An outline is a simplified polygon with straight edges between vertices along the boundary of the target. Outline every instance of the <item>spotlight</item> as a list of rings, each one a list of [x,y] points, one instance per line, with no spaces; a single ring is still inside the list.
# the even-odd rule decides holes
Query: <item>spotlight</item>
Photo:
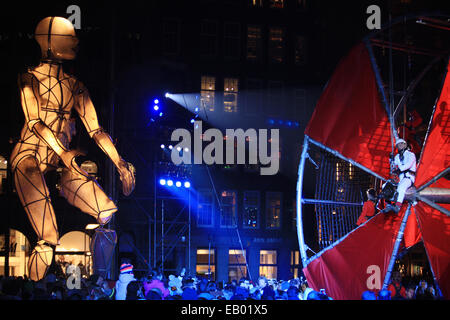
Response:
[[[165,185],[166,184],[166,180],[164,179],[160,179],[159,182],[161,185]]]
[[[181,182],[179,181],[176,182],[176,187],[181,187]]]
[[[177,147],[177,151],[180,152],[182,150],[181,147]]]
[[[162,117],[163,115],[162,111],[161,113],[160,111],[159,116]]]
[[[186,152],[189,152],[189,148],[185,147],[187,148],[184,148],[185,153]]]
[[[156,98],[154,101],[154,104],[158,104],[159,102],[158,98],[157,100]]]
[[[165,147],[164,143],[163,145],[162,143],[160,147],[162,148],[160,149],[162,149],[166,148]]]
[[[195,107],[195,112],[198,112],[199,110],[199,108],[197,107]]]
[[[190,123],[194,123],[194,121],[196,120],[192,119],[191,118]]]
[[[165,96],[167,99],[170,95],[170,93],[166,92],[165,95]]]
[[[187,182],[184,182],[184,187],[186,188],[190,188],[191,185],[189,181],[185,181]]]
[[[168,180],[167,183],[168,186],[172,186],[173,185],[173,181],[172,180]]]
[[[169,149],[172,150],[173,148],[173,146],[171,145],[169,145]]]
[[[153,109],[156,111],[160,110],[159,109],[159,106],[158,105],[154,105]]]

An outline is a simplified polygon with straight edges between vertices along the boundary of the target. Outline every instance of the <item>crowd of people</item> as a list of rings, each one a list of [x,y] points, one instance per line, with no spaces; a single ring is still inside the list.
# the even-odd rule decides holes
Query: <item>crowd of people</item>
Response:
[[[284,281],[271,279],[262,276],[253,282],[246,278],[225,283],[213,281],[200,277],[194,277],[186,276],[184,268],[179,275],[170,275],[166,277],[160,272],[152,271],[144,277],[140,278],[135,277],[131,263],[123,263],[120,268],[120,273],[117,281],[106,279],[98,274],[94,274],[87,278],[82,278],[78,288],[71,288],[68,284],[68,279],[59,277],[50,272],[46,277],[39,281],[33,281],[25,277],[6,277],[0,276],[0,300],[334,300],[326,292],[313,290],[303,278],[296,278]],[[361,300],[433,300],[438,299],[433,286],[423,280],[415,284],[403,285],[395,273],[388,289],[377,292],[366,291],[361,294]]]

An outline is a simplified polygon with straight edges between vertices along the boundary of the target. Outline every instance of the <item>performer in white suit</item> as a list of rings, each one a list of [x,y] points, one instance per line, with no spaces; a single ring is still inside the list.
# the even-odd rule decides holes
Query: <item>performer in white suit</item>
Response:
[[[393,211],[397,214],[399,212],[405,196],[406,190],[411,186],[412,186],[415,180],[416,164],[416,159],[415,154],[407,149],[407,144],[405,140],[401,139],[397,139],[396,145],[398,152],[394,159],[395,171],[398,175],[400,180],[398,184],[397,189],[398,196],[395,205],[388,205],[386,211]]]

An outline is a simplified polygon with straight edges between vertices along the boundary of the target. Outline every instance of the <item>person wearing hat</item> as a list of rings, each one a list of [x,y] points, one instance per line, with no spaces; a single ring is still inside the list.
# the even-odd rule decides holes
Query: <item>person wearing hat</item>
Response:
[[[120,268],[120,272],[119,279],[116,283],[116,284],[115,288],[116,292],[115,300],[126,300],[127,291],[127,287],[130,282],[132,281],[136,281],[133,271],[133,265],[127,262],[121,264]]]
[[[362,211],[356,223],[358,226],[364,223],[369,220],[369,219],[375,215],[375,206],[377,201],[377,197],[376,192],[373,188],[371,188],[366,191],[367,196],[367,201],[365,202],[364,203]]]
[[[396,147],[398,151],[397,155],[394,158],[394,165],[396,166],[395,173],[397,173],[400,180],[399,181],[397,187],[397,191],[398,195],[395,205],[387,204],[385,212],[390,211],[397,213],[399,212],[403,202],[405,195],[407,189],[412,186],[415,180],[416,164],[416,158],[415,154],[407,149],[407,144],[405,140],[401,139],[396,139]]]

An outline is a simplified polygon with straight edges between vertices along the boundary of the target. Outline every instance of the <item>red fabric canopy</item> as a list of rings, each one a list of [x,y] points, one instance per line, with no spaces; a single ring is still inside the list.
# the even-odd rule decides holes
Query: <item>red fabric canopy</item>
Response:
[[[329,296],[336,300],[360,300],[363,292],[367,290],[378,292],[382,286],[398,230],[405,212],[406,204],[398,215],[392,213],[378,214],[366,223],[348,234],[346,238],[331,249],[325,251],[317,258],[312,261],[303,270],[310,287],[317,291],[324,288]]]
[[[305,130],[305,134],[314,140],[338,152],[345,157],[351,159],[374,172],[385,178],[389,178],[389,153],[391,152],[390,125],[386,110],[382,107],[378,92],[374,73],[366,47],[361,43],[354,47],[350,52],[339,64],[321,96],[313,114]]]
[[[430,130],[417,171],[416,186],[422,185],[450,166],[450,68],[450,61],[448,62],[446,78],[434,113]],[[430,207],[424,203],[419,202],[416,207],[420,227],[423,237],[425,247],[430,264],[438,283],[444,297],[450,299],[450,217]],[[443,177],[435,182],[429,187],[444,188],[450,188],[450,179]],[[443,207],[450,211],[450,204],[439,204]]]

